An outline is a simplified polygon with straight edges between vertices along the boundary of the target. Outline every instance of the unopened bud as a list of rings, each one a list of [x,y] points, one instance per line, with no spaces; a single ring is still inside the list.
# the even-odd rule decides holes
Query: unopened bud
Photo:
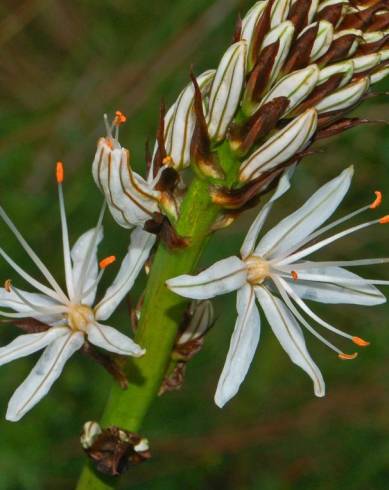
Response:
[[[193,301],[190,307],[189,314],[191,318],[189,323],[183,331],[178,340],[178,345],[182,345],[195,340],[202,338],[213,324],[214,320],[214,312],[212,304],[208,299],[203,301]]]
[[[227,50],[220,63],[215,76],[212,86],[209,101],[209,111],[206,118],[208,127],[209,136],[216,141],[220,141],[224,139],[227,129],[233,118],[239,106],[242,90],[245,79],[246,53],[247,46],[244,40],[234,44]]]
[[[246,14],[242,21],[242,26],[241,39],[247,41],[248,52],[250,52],[254,34],[255,28],[261,18],[266,6],[266,1],[258,1]]]
[[[369,77],[364,77],[336,91],[322,100],[316,107],[319,114],[347,109],[353,106],[360,101],[363,96],[367,91],[369,89],[370,83]]]
[[[102,430],[100,426],[97,422],[89,421],[84,424],[82,433],[80,438],[81,446],[86,450],[92,447],[98,437],[102,434]]]
[[[351,60],[354,66],[354,73],[362,73],[370,70],[377,66],[381,61],[381,55],[378,53],[373,53],[367,55],[356,57]]]
[[[291,0],[274,0],[271,12],[271,26],[272,28],[277,26],[287,19],[289,12],[291,4]]]
[[[289,160],[306,146],[316,130],[317,126],[317,113],[315,109],[310,109],[305,112],[293,120],[286,126],[277,132],[263,145],[246,160],[242,164],[240,168],[240,181],[245,182],[253,179],[265,172]]]
[[[339,86],[342,87],[350,82],[353,76],[354,72],[354,66],[351,60],[346,61],[334,64],[321,69],[319,75],[318,86],[326,82],[335,75],[343,75]]]
[[[318,30],[316,38],[312,48],[310,58],[310,62],[314,62],[321,57],[327,52],[330,47],[333,40],[334,32],[333,26],[330,22],[322,20],[318,24]],[[309,26],[305,29],[307,29],[311,26]]]
[[[170,166],[177,170],[188,167],[190,163],[190,147],[196,121],[194,109],[194,87],[192,81],[181,93],[173,107],[168,112],[165,118],[165,143],[166,151],[171,159]],[[207,95],[211,83],[215,75],[215,70],[210,70],[197,77],[197,81],[203,95]]]
[[[305,100],[315,87],[318,81],[320,72],[317,65],[311,65],[303,69],[291,73],[285,76],[280,80],[263,100],[261,105],[266,103],[278,97],[287,97],[289,101],[289,105],[287,111],[289,113],[304,100]]]
[[[389,76],[389,66],[387,66],[377,70],[372,74],[370,76],[370,83],[373,84],[380,82],[382,80],[388,76]]]

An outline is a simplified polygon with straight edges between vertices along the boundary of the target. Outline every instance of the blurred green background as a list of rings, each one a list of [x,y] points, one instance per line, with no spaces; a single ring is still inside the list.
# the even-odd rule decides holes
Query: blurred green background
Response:
[[[121,142],[131,148],[134,166],[142,172],[144,140],[154,138],[160,98],[170,104],[188,79],[189,67],[193,62],[196,72],[215,66],[230,39],[238,10],[244,12],[253,2],[235,0],[102,0],[1,0],[0,9],[0,200],[56,276],[63,275],[56,187],[53,179],[54,162],[61,158],[66,164],[65,192],[72,239],[94,225],[102,200],[91,179],[90,168],[97,138],[103,134],[102,113],[120,109],[130,117],[122,131]],[[329,394],[325,399],[315,400],[310,381],[302,371],[292,365],[265,325],[256,359],[239,395],[222,411],[214,406],[213,395],[232,331],[235,305],[233,294],[216,301],[217,323],[200,355],[190,364],[184,390],[159,399],[145,422],[143,433],[151,440],[153,460],[130,471],[122,481],[121,489],[146,490],[206,490],[223,488],[227,490],[331,489],[380,490],[389,486],[388,308],[334,307],[315,309],[340,327],[372,341],[355,362],[342,362],[323,346],[307,338],[312,353],[325,374]],[[70,490],[85,459],[77,440],[84,421],[99,418],[112,380],[97,366],[80,355],[73,358],[49,396],[17,424],[0,421],[0,490]],[[314,190],[350,163],[356,164],[356,182],[345,202],[342,213],[369,202],[375,189],[389,190],[388,158],[389,152],[388,128],[382,125],[359,128],[322,145],[324,152],[305,161],[295,177],[293,190],[274,210],[271,221],[296,208]],[[327,248],[325,256],[333,259],[387,256],[389,229],[375,227]],[[214,236],[203,259],[203,265],[236,252],[253,213],[243,216],[235,226]],[[0,413],[4,415],[9,397],[35,362],[31,357],[0,368]],[[101,258],[106,254],[122,255],[129,236],[107,216]],[[33,272],[33,268],[4,225],[0,225],[1,244],[15,260]],[[370,100],[357,111],[368,117],[382,119],[388,114],[383,97]],[[0,343],[5,344],[18,333],[12,325],[1,326]],[[130,329],[124,304],[112,323]],[[389,278],[386,266],[365,271],[367,276]],[[3,280],[13,276],[16,285],[25,286],[2,262],[0,266]],[[134,299],[142,292],[143,276],[134,291]],[[354,347],[332,338],[348,352]],[[389,90],[389,84],[381,83],[377,91]]]

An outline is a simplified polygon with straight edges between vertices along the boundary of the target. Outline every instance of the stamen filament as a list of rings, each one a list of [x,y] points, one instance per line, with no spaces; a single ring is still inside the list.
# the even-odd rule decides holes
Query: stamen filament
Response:
[[[302,280],[329,283],[334,283],[337,285],[348,285],[346,284],[355,285],[389,285],[389,281],[385,280],[366,279],[362,278],[357,279],[349,278],[345,278],[337,276],[333,276],[317,274],[309,274],[299,273],[299,279]],[[290,275],[287,273],[283,273],[282,271],[281,276],[289,279]]]
[[[82,298],[81,296],[80,302],[82,303],[85,298],[97,287],[101,280],[103,276],[106,269],[101,269],[96,279],[88,289],[82,293]]]
[[[37,305],[31,302],[22,294],[20,290],[13,286],[11,280],[7,280],[5,286],[4,286],[7,291],[12,292],[12,290],[21,301],[23,305],[24,304],[25,304],[31,308],[31,309],[42,312],[46,314],[48,308],[43,307],[39,305]]]
[[[335,333],[348,339],[352,341],[354,337],[340,330],[323,320],[310,309],[306,304],[281,277],[279,280],[282,285],[287,293],[295,302],[306,314],[320,325]]]
[[[337,267],[343,267],[347,266],[349,267],[360,266],[375,265],[380,264],[389,263],[389,258],[375,258],[371,259],[367,259],[344,261],[331,261],[309,262],[297,264],[293,264],[293,270],[296,271],[303,269],[315,268],[336,266]],[[289,268],[282,268],[283,271],[289,272]]]
[[[290,299],[283,287],[275,276],[271,276],[272,279],[285,303],[292,313],[303,326],[313,335],[317,338],[328,347],[339,355],[343,352],[335,346],[316,331],[305,319],[299,312]]]
[[[52,298],[57,301],[61,302],[61,298],[57,293],[46,286],[42,284],[31,276],[15,263],[1,247],[0,249],[0,254],[3,258],[18,274],[32,286],[46,295]],[[67,304],[69,301],[67,298]]]
[[[57,162],[57,175],[62,172],[62,180],[58,180],[58,194],[59,198],[60,214],[62,233],[63,251],[64,261],[65,277],[68,294],[71,301],[75,300],[74,299],[74,289],[72,267],[70,249],[68,228],[66,216],[65,206],[62,186],[63,176],[63,166],[61,162]]]
[[[283,258],[286,257],[291,253],[292,253],[318,237],[332,229],[364,212],[378,207],[378,204],[373,207],[377,200],[373,204],[364,206],[348,214],[343,217],[336,220],[318,229],[314,232],[309,235],[296,245],[289,249],[283,254]]]
[[[366,222],[347,229],[332,236],[318,242],[285,258],[280,260],[278,259],[272,261],[274,266],[281,266],[289,264],[299,260],[328,245],[346,236],[368,227],[380,223],[380,220],[375,220]]]
[[[18,241],[24,250],[28,255],[52,287],[57,293],[61,298],[62,302],[69,303],[69,300],[55,279],[41,260],[33,250],[16,227],[3,208],[0,205],[0,216]]]

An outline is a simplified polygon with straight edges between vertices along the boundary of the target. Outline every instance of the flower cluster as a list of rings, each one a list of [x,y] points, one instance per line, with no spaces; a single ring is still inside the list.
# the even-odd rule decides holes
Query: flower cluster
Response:
[[[163,107],[153,156],[149,158],[148,179],[144,180],[130,168],[128,151],[121,148],[116,137],[112,137],[112,128],[107,127],[107,137],[100,140],[93,168],[96,182],[105,195],[114,218],[123,227],[144,224],[161,212],[174,222],[178,215],[184,186],[181,171],[191,165],[213,183],[212,200],[226,209],[242,209],[255,203],[258,195],[270,189],[270,184],[289,166],[309,154],[308,148],[314,141],[331,136],[368,121],[364,119],[346,117],[367,95],[372,86],[389,74],[389,10],[387,2],[380,0],[266,0],[257,2],[237,25],[234,43],[227,49],[216,70],[208,70],[192,80],[165,114]],[[123,122],[120,112],[113,123],[117,126]]]
[[[212,230],[231,224],[241,211],[256,204],[262,195],[276,189],[253,223],[242,246],[240,254],[221,261],[196,276],[184,275],[167,280],[167,286],[178,295],[196,300],[187,313],[178,333],[161,393],[181,386],[186,364],[201,348],[205,335],[213,323],[213,310],[208,298],[236,290],[238,316],[228,355],[216,393],[216,403],[221,407],[236,394],[249,368],[260,337],[260,314],[256,300],[281,344],[292,360],[312,377],[316,396],[323,396],[325,391],[322,375],[307,351],[301,325],[336,352],[341,359],[354,358],[333,345],[310,325],[312,321],[364,348],[369,342],[338,329],[315,314],[304,301],[374,305],[386,300],[374,286],[388,282],[364,279],[344,268],[385,262],[387,258],[339,262],[312,262],[305,260],[307,256],[336,240],[369,226],[389,222],[388,216],[357,225],[325,238],[321,235],[360,213],[378,207],[382,199],[378,191],[375,202],[329,224],[324,224],[337,208],[348,190],[353,172],[350,167],[319,190],[301,207],[256,241],[274,202],[289,189],[291,176],[297,163],[310,152],[313,142],[345,131],[369,120],[348,117],[348,113],[367,97],[372,86],[389,74],[389,6],[387,0],[261,0],[237,24],[233,42],[223,55],[217,68],[196,76],[191,72],[191,80],[168,111],[162,104],[154,151],[146,154],[147,174],[144,178],[133,170],[129,151],[119,143],[119,129],[126,121],[124,114],[118,110],[111,125],[105,115],[106,135],[99,139],[92,167],[93,178],[106,199],[96,227],[85,232],[70,249],[62,186],[63,166],[58,162],[57,169],[66,289],[62,288],[0,206],[0,215],[48,283],[43,284],[23,269],[0,247],[0,255],[22,278],[38,291],[33,293],[16,288],[9,279],[0,290],[1,315],[10,319],[27,333],[0,349],[0,365],[44,349],[44,354],[8,403],[7,420],[17,421],[47,393],[71,355],[79,349],[101,348],[118,355],[141,356],[146,352],[124,334],[105,324],[130,289],[149,256],[158,236],[170,249],[190,247],[196,237],[179,235],[184,200],[190,197],[188,167],[206,190],[205,205],[219,213]],[[97,248],[103,237],[102,222],[106,205],[119,226],[132,230],[128,251],[113,282],[99,302],[95,301],[98,285],[106,268],[115,261],[115,256],[97,261]],[[125,387],[129,380],[118,369],[102,361]],[[169,294],[161,280],[159,292]],[[98,350],[93,358],[102,360]]]

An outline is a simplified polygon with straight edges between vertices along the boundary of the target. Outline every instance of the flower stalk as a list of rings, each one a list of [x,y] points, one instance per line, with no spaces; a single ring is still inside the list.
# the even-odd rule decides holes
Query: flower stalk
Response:
[[[177,275],[195,270],[211,229],[219,214],[220,208],[212,202],[207,181],[196,178],[191,185],[182,205],[180,216],[177,226],[177,232],[182,236],[190,238],[189,246],[183,250],[170,250],[165,244],[161,243],[156,253],[148,280],[144,303],[135,340],[146,349],[147,354],[142,358],[130,363],[127,368],[130,384],[126,391],[113,387],[101,421],[103,427],[112,425],[136,432],[140,427],[145,416],[158,393],[168,365],[180,322],[188,301],[170,292],[165,285],[165,281]],[[77,490],[107,490],[115,487],[117,479],[110,479],[96,473],[88,464],[83,471]]]

